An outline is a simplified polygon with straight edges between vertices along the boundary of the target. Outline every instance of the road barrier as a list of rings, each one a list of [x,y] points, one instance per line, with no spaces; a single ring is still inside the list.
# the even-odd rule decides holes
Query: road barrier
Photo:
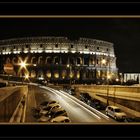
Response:
[[[23,100],[20,100],[24,97],[26,101],[26,99],[28,91],[28,86],[15,86],[13,87],[9,87],[1,88],[0,91],[0,110],[1,108],[0,115],[0,122],[13,122],[10,120],[12,120],[11,118],[13,115],[18,106],[21,101],[23,102]],[[22,123],[25,119],[25,115],[22,115]],[[26,105],[24,105],[23,108],[24,111],[22,112],[25,112]]]

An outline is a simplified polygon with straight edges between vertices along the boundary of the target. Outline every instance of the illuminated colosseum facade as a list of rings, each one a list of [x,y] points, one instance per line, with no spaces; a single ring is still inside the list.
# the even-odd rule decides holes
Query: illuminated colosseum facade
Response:
[[[25,75],[25,73],[29,75],[30,79],[43,78],[50,82],[55,83],[67,83],[71,80],[72,83],[95,83],[99,82],[104,83],[109,75],[114,80],[117,76],[118,70],[116,66],[116,59],[114,51],[113,44],[109,42],[95,39],[84,38],[80,38],[77,40],[72,41],[66,37],[28,37],[26,38],[19,38],[3,40],[0,41],[0,53],[3,65],[10,63],[14,66],[14,71],[13,76],[21,77]],[[26,61],[26,70],[19,70],[20,61]]]

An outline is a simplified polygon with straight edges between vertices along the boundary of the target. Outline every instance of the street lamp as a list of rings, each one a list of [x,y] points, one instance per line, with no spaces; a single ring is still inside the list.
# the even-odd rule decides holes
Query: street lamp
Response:
[[[25,79],[29,79],[29,75],[27,73],[25,76]]]
[[[20,64],[21,68],[25,68],[26,66],[26,62],[22,61]]]
[[[27,72],[25,73],[28,73],[28,71],[26,67],[28,64],[26,63],[27,59],[27,57],[24,61],[20,58],[19,57],[20,63],[18,64],[20,67],[18,72],[22,71],[23,69]],[[23,72],[22,74],[22,85],[23,83]],[[25,76],[27,79],[27,74]]]
[[[109,97],[108,99],[109,91],[109,81],[111,77],[109,74],[107,77],[107,107],[109,104],[109,99],[108,101]]]
[[[103,58],[101,62],[103,64],[101,65],[106,65],[106,61],[107,63],[106,59]],[[103,79],[103,76],[102,77]]]
[[[29,76],[28,72],[25,76],[25,81],[26,79],[29,83]]]
[[[69,73],[70,81],[69,85],[70,83],[70,88],[71,86],[71,80],[72,76],[71,71],[71,65],[69,64],[67,64],[67,69],[68,67],[70,72]]]

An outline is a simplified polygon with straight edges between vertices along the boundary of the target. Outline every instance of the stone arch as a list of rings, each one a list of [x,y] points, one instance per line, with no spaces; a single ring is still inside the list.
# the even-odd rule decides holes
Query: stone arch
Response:
[[[74,78],[74,71],[72,69],[69,74],[69,78]]]
[[[90,65],[94,65],[94,59],[92,58],[90,58]]]
[[[37,75],[38,78],[44,78],[44,75],[42,70],[40,70]]]
[[[59,64],[59,57],[57,56],[56,55],[53,59],[53,64]]]
[[[49,78],[51,78],[51,71],[49,69],[46,73],[46,77]]]
[[[36,62],[36,57],[32,57],[31,60],[31,64],[35,64]]]
[[[75,58],[71,57],[70,56],[69,63],[73,65],[75,64]]]
[[[64,65],[66,65],[68,61],[68,58],[64,57],[61,56],[61,63]]]
[[[76,78],[79,79],[80,77],[80,71],[77,71],[76,74]]]
[[[82,64],[82,58],[81,57],[77,57],[77,64]]]
[[[15,56],[12,60],[12,64],[16,64],[17,62],[17,58]]]
[[[46,56],[45,64],[51,64],[51,57],[49,55],[47,58]]]
[[[6,60],[6,64],[11,62],[10,58],[8,57]]]
[[[31,72],[31,78],[35,78],[36,76],[36,72],[37,71],[33,70]]]
[[[59,73],[60,72],[56,71],[54,73],[54,78],[57,79],[59,78]]]
[[[66,79],[65,78],[67,75],[67,71],[65,70],[63,70],[61,74],[62,75],[62,79]]]
[[[41,55],[38,59],[38,64],[43,64],[43,57]]]

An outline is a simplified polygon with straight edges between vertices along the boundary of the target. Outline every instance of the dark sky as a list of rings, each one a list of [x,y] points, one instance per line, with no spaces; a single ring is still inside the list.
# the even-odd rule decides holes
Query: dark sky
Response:
[[[23,18],[16,18],[18,19],[10,18],[11,19],[5,18],[6,19],[1,18],[0,21],[0,39],[5,39],[17,37],[38,36],[65,36],[71,39],[77,39],[80,37],[86,37],[95,39],[99,39],[107,41],[114,43],[115,55],[116,53],[117,61],[117,66],[121,72],[140,72],[140,18],[135,18],[137,19],[131,18],[82,18],[84,19],[78,18],[73,18],[75,19],[69,18],[40,18],[36,19],[30,18],[27,19]]]

